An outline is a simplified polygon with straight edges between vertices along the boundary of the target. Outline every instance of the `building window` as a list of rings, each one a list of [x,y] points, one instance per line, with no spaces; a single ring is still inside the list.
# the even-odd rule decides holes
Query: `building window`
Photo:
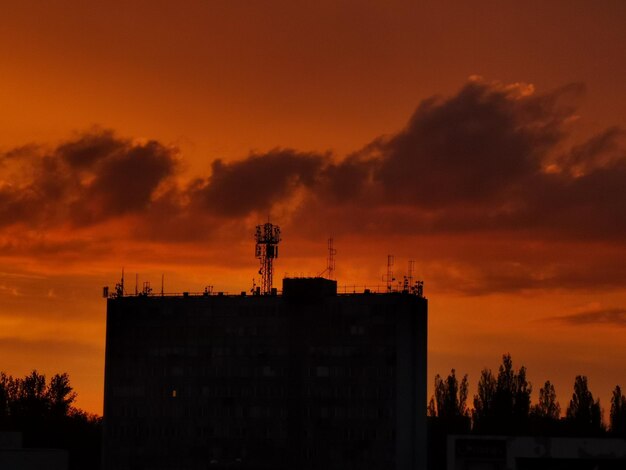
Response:
[[[267,365],[262,367],[262,375],[265,377],[274,377],[276,376],[276,372],[273,367]]]
[[[328,377],[329,375],[329,367],[325,366],[317,366],[316,369],[316,375],[319,377]]]
[[[360,336],[364,335],[365,331],[365,327],[361,325],[352,325],[350,328],[350,333],[351,335]]]

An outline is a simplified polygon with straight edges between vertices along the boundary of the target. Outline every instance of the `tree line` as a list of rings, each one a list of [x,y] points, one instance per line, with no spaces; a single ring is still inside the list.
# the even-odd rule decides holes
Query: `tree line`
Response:
[[[437,427],[448,430],[452,433],[465,433],[515,435],[603,436],[608,435],[626,438],[626,398],[618,384],[612,392],[608,428],[603,421],[603,413],[599,399],[595,399],[588,386],[587,376],[580,375],[575,377],[572,396],[563,417],[554,386],[548,379],[540,389],[537,404],[531,404],[532,385],[527,378],[527,369],[523,366],[515,370],[510,354],[504,354],[497,374],[486,368],[481,371],[477,386],[477,393],[473,398],[473,409],[468,408],[468,378],[465,374],[459,382],[454,369],[444,378],[437,374],[435,378],[434,393],[429,403],[428,414],[432,422],[438,422]]]
[[[434,392],[428,406],[429,469],[446,468],[446,440],[448,435],[455,434],[548,436],[555,437],[613,437],[626,438],[626,398],[618,384],[612,394],[608,427],[603,423],[603,411],[599,402],[589,390],[587,376],[575,376],[573,392],[563,415],[553,384],[547,380],[540,389],[538,400],[535,404],[531,403],[532,386],[527,377],[527,369],[523,366],[515,370],[510,354],[504,354],[497,374],[486,368],[481,371],[471,409],[468,404],[468,375],[458,378],[453,368],[447,377],[435,375]]]
[[[34,370],[22,378],[10,376],[0,371],[0,431],[18,431],[22,433],[23,446],[33,448],[53,448],[64,449],[68,451],[70,469],[98,469],[100,464],[101,417],[90,414],[74,406],[76,395],[70,383],[68,373],[56,374],[48,381],[45,376]]]

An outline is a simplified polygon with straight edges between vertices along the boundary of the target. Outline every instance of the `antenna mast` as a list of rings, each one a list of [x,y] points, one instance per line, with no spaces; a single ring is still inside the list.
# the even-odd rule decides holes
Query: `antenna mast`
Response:
[[[394,256],[392,255],[388,255],[387,258],[387,272],[385,276],[383,276],[383,281],[385,281],[387,286],[386,285],[387,291],[388,293],[392,292],[392,284],[395,280],[392,269],[394,264]]]
[[[255,255],[260,261],[260,265],[259,273],[261,277],[261,293],[265,295],[271,294],[273,282],[273,259],[278,257],[278,243],[281,241],[280,236],[280,227],[267,222],[265,224],[256,226],[255,238],[256,242],[255,251]]]
[[[122,274],[120,282],[115,284],[115,296],[119,298],[124,296],[124,268],[122,268]]]
[[[334,279],[334,273],[336,265],[335,264],[335,255],[337,254],[337,250],[334,247],[333,242],[333,238],[328,238],[328,252],[327,265],[328,279]]]

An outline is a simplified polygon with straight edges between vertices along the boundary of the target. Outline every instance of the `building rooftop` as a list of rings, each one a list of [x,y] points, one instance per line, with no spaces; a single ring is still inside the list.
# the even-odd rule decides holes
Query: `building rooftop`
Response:
[[[269,294],[261,294],[259,290],[243,291],[237,293],[214,290],[213,286],[208,286],[201,292],[184,291],[180,292],[166,292],[162,291],[156,292],[150,287],[150,283],[144,282],[143,288],[134,292],[129,292],[124,289],[123,281],[117,284],[114,291],[110,292],[108,287],[103,287],[103,297],[108,298],[135,297],[203,297],[215,296],[222,297],[265,297],[272,296],[297,297],[324,297],[340,295],[378,295],[397,294],[414,295],[423,298],[423,283],[419,280],[413,285],[392,286],[380,285],[368,286],[358,284],[338,286],[337,281],[320,277],[287,277],[283,279],[282,291],[274,287]]]

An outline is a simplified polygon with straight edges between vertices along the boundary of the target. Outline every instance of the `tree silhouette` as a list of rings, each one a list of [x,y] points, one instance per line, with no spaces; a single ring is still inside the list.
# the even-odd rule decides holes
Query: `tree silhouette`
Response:
[[[575,379],[573,396],[567,409],[566,413],[569,429],[574,433],[578,435],[597,435],[603,433],[604,429],[602,422],[602,412],[599,400],[594,400],[593,396],[588,387],[587,377],[578,375]]]
[[[474,399],[474,405],[473,418],[474,430],[483,430],[487,431],[491,427],[495,417],[494,405],[497,386],[497,382],[490,369],[482,369],[478,384],[478,392]]]
[[[444,381],[438,373],[435,378],[434,396],[431,400],[429,406],[429,415],[445,419],[452,418],[465,417],[469,416],[466,404],[468,393],[468,380],[467,373],[459,383],[453,368],[450,374]]]
[[[0,417],[6,418],[10,416],[16,418],[38,417],[37,418],[52,416],[60,417],[69,415],[76,395],[70,385],[68,373],[54,375],[48,384],[46,381],[46,377],[35,370],[22,379],[17,379],[0,372]]]
[[[489,369],[483,369],[478,385],[478,393],[474,399],[474,429],[480,433],[520,434],[528,431],[529,417],[532,387],[526,377],[526,369],[523,365],[516,373],[510,354],[504,354],[503,362],[499,369],[498,375],[495,379]]]
[[[464,375],[460,383],[457,377],[453,368],[445,380],[438,373],[435,378],[434,394],[428,406],[429,426],[428,436],[429,442],[429,459],[433,462],[437,462],[436,467],[445,467],[446,455],[446,440],[448,434],[464,434],[470,431],[470,424],[469,412],[467,408],[468,386],[467,375]]]
[[[72,406],[76,396],[70,384],[69,377],[66,373],[54,375],[48,384],[45,376],[34,370],[23,378],[15,378],[0,371],[0,430],[19,431],[23,434],[23,443],[25,447],[59,448],[68,450],[70,470],[99,468],[101,435],[101,418],[84,412]]]
[[[477,393],[473,398],[474,408],[471,412],[472,420],[472,433],[483,434],[549,436],[577,436],[600,437],[607,435],[602,419],[602,411],[599,400],[595,400],[588,386],[587,376],[576,376],[574,383],[574,393],[565,414],[565,418],[561,418],[561,407],[558,401],[554,385],[548,379],[540,389],[537,403],[531,406],[531,385],[527,378],[527,369],[523,366],[515,370],[510,354],[504,354],[496,376],[489,368],[482,369],[477,385]],[[428,405],[428,427],[429,469],[446,468],[447,453],[446,442],[450,434],[465,434],[470,431],[467,404],[468,379],[465,374],[460,382],[453,368],[446,378],[435,375],[434,393]],[[626,438],[626,398],[620,387],[616,385],[611,401],[610,431],[613,436]]]
[[[556,398],[556,393],[553,384],[548,380],[540,390],[539,393],[539,400],[537,404],[531,407],[531,414],[536,417],[542,419],[556,421],[560,420],[561,408]]]
[[[31,418],[45,416],[48,410],[48,401],[46,395],[46,380],[45,375],[41,375],[35,369],[22,380],[17,380],[17,396],[15,402],[14,413],[17,415]]]
[[[9,378],[11,378],[1,371],[0,376],[0,424],[4,423],[7,419],[9,415],[9,387],[10,389]]]
[[[76,395],[69,383],[69,377],[67,373],[53,375],[46,391],[46,397],[49,403],[50,411],[53,416],[65,416],[69,413],[71,406],[75,399]]]
[[[626,397],[622,393],[621,389],[618,384],[614,390],[611,400],[610,423],[611,433],[617,436],[626,437]]]
[[[545,436],[563,434],[563,424],[560,419],[561,413],[561,408],[556,396],[554,385],[548,380],[539,391],[539,399],[536,405],[531,406],[530,415],[530,435],[540,435]]]

